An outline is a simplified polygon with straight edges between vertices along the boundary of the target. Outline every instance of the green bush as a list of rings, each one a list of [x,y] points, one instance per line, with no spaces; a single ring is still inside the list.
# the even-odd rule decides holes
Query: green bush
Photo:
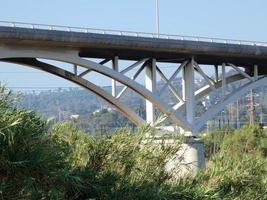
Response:
[[[139,198],[143,199],[149,195],[154,198],[159,197],[157,190],[171,178],[165,171],[166,158],[174,154],[174,148],[166,145],[155,145],[153,139],[146,138],[143,134],[144,130],[140,130],[140,133],[134,134],[127,129],[122,129],[110,136],[97,139],[87,136],[75,127],[67,123],[63,123],[55,126],[52,130],[53,139],[57,145],[66,147],[65,157],[72,168],[72,175],[78,176],[82,187],[78,187],[76,191],[68,191],[67,197],[75,195],[75,199],[85,199],[89,198],[106,199],[134,199]],[[76,155],[87,155],[78,157]],[[150,130],[145,131],[147,134]]]
[[[73,200],[94,199],[193,199],[197,200],[208,199],[267,199],[267,175],[266,152],[266,133],[257,126],[253,127],[246,126],[239,130],[226,130],[223,134],[216,132],[204,137],[207,155],[207,168],[194,176],[186,176],[174,182],[171,175],[166,172],[165,167],[166,163],[179,149],[180,144],[176,139],[174,145],[167,145],[153,137],[153,129],[147,127],[141,128],[134,133],[126,129],[121,129],[109,136],[98,138],[90,136],[75,126],[66,122],[55,125],[50,129],[46,121],[33,112],[13,107],[13,96],[1,88],[0,93],[0,199],[69,199]]]
[[[222,143],[223,143],[224,139],[225,136],[232,133],[233,131],[233,130],[226,126],[221,129],[216,130],[207,134],[208,133],[204,133],[200,134],[200,136],[203,140],[205,145],[205,156],[208,160],[209,159],[215,154],[220,151]]]
[[[13,108],[9,101],[8,96],[4,97],[4,94],[1,93],[0,106],[0,197],[3,199],[39,199],[45,196],[51,196],[55,195],[58,196],[60,192],[53,189],[57,185],[55,181],[56,177],[55,175],[56,170],[60,168],[62,164],[60,155],[58,150],[53,148],[53,146],[47,133],[47,129],[46,122],[43,120],[33,112],[21,109]]]
[[[217,199],[267,199],[267,161],[263,156],[260,144],[264,135],[263,130],[256,126],[245,126],[242,128],[234,131],[225,135],[223,140],[220,146],[220,150],[208,161],[206,171],[197,177],[198,184],[207,189],[208,189],[210,195]]]

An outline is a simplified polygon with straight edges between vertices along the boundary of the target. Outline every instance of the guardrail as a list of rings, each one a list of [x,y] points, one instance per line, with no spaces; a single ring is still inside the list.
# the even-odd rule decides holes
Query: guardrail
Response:
[[[140,32],[126,31],[107,29],[96,29],[92,28],[76,27],[58,25],[38,24],[32,23],[16,22],[4,21],[0,21],[0,26],[12,27],[29,28],[33,29],[54,30],[63,31],[74,32],[93,33],[104,34],[108,34],[124,36],[131,36],[138,37],[155,38],[166,39],[183,40],[201,42],[219,43],[228,44],[246,45],[257,46],[262,46],[267,47],[267,42],[250,41],[242,40],[229,39],[213,38],[206,37],[190,36],[176,35],[160,34],[154,33]]]

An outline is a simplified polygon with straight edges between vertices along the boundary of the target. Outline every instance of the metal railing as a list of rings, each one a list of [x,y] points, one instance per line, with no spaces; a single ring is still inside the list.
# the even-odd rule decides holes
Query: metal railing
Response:
[[[143,32],[126,31],[107,29],[96,29],[92,28],[76,27],[58,25],[38,24],[32,23],[16,22],[4,21],[0,21],[0,26],[12,27],[27,28],[45,30],[54,30],[72,32],[93,33],[103,34],[107,34],[125,36],[143,37],[148,38],[172,39],[177,40],[183,40],[199,42],[206,42],[215,43],[230,44],[245,45],[258,46],[262,46],[267,47],[267,42],[250,41],[244,40],[227,39],[215,38],[204,37],[192,36],[174,35],[162,34]]]

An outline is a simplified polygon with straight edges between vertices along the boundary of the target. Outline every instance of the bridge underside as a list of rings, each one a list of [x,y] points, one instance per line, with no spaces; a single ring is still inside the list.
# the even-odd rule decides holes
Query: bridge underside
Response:
[[[253,88],[266,84],[267,64],[267,47],[258,45],[246,45],[210,42],[137,37],[88,33],[80,33],[61,31],[31,29],[26,28],[0,27],[0,61],[29,66],[52,74],[73,82],[97,95],[113,106],[131,121],[137,125],[154,124],[156,120],[156,111],[165,115],[164,119],[168,119],[181,128],[193,137],[207,122],[224,109],[226,105],[234,101]],[[146,117],[142,118],[121,99],[128,89],[140,95],[146,102]],[[93,73],[96,73],[111,79],[112,92],[107,92],[87,76]],[[196,112],[198,105],[204,103],[209,104],[201,114]],[[196,76],[201,76],[205,83],[201,85],[196,83]],[[171,75],[164,70],[166,65],[174,68]],[[182,77],[182,85],[174,85],[178,77]],[[167,90],[171,95],[171,99],[166,99],[163,95]],[[72,69],[63,68],[64,63],[72,64]],[[158,77],[165,84],[158,88]],[[210,100],[211,94],[217,94],[216,99]],[[59,61],[63,64],[53,64],[49,61]],[[207,73],[213,70],[214,74]],[[140,81],[142,77],[144,81]]]

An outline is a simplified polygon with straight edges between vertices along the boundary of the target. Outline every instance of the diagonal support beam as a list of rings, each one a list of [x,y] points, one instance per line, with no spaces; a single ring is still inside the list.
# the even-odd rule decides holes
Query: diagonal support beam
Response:
[[[182,63],[173,74],[170,78],[171,79],[167,80],[166,84],[163,86],[159,93],[161,94],[166,88],[167,87],[168,87],[178,74],[188,62],[189,61],[186,61]]]
[[[250,76],[246,73],[233,64],[229,63],[227,64],[232,67],[234,69],[239,73],[250,80],[250,81],[254,81],[254,78]]]
[[[146,64],[145,62],[138,70],[131,78],[133,80],[135,80],[143,70],[145,68]],[[122,95],[128,88],[128,86],[124,86],[120,93],[118,94],[116,98],[119,99]]]
[[[168,80],[161,70],[160,70],[158,66],[156,66],[157,71],[159,74],[161,78],[166,84],[169,88],[170,90],[177,99],[178,100],[181,102],[185,102],[184,101],[177,91],[170,83],[168,84],[167,85],[168,81]]]
[[[137,62],[136,62],[125,69],[120,72],[120,73],[124,74],[133,69],[139,65],[148,61],[149,59],[150,58],[146,58],[141,60]]]
[[[213,80],[208,76],[207,76],[197,63],[194,61],[193,63],[196,70],[207,82],[213,90],[215,90],[215,86],[214,88],[215,83],[214,80]]]
[[[82,77],[91,72],[93,70],[88,69],[86,70],[80,74],[79,73],[78,77]],[[103,65],[110,61],[110,59],[105,59],[98,64]]]

